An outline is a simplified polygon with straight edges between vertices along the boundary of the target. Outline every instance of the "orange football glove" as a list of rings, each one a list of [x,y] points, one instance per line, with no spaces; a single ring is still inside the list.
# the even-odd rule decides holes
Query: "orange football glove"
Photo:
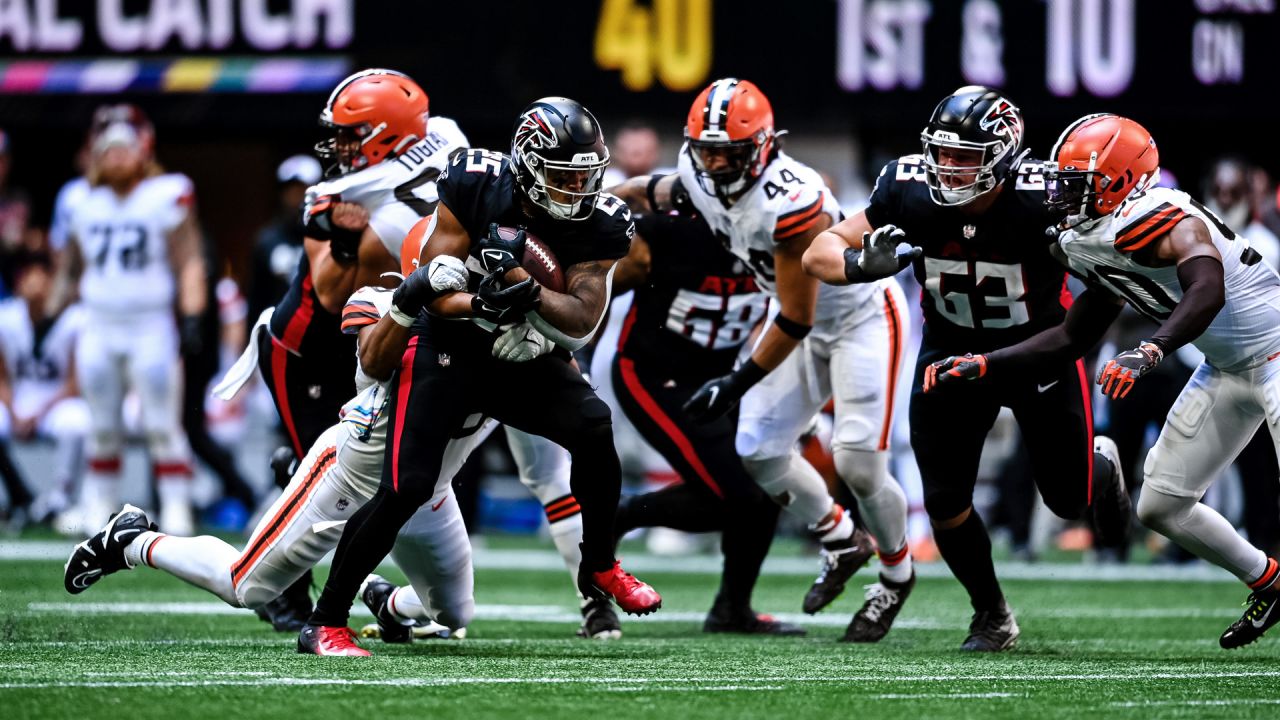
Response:
[[[950,356],[944,359],[933,363],[926,368],[924,379],[924,392],[928,393],[939,385],[963,379],[972,380],[983,377],[987,370],[987,360],[985,355],[966,354],[962,356]]]
[[[1136,348],[1121,353],[1104,365],[1095,382],[1102,385],[1103,393],[1113,399],[1124,398],[1131,390],[1137,379],[1154,369],[1163,357],[1163,353],[1155,343],[1143,342]]]

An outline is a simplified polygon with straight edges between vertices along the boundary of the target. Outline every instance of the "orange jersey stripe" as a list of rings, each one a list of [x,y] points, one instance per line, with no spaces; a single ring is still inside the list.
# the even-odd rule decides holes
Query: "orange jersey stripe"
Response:
[[[275,541],[284,531],[305,505],[306,501],[319,485],[319,479],[336,461],[336,448],[331,446],[321,453],[309,471],[306,480],[295,489],[270,522],[262,526],[267,529],[263,535],[252,538],[246,550],[236,562],[232,564],[233,586],[237,586],[260,557],[267,552]]]
[[[1146,246],[1172,228],[1179,221],[1185,217],[1186,213],[1176,206],[1167,203],[1153,213],[1149,213],[1125,228],[1118,234],[1115,243],[1115,248],[1123,252],[1132,252]]]

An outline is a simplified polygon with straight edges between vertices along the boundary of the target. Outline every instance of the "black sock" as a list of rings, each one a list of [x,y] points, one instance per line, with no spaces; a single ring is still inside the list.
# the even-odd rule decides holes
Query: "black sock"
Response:
[[[590,572],[598,572],[610,569],[614,563],[614,518],[619,503],[621,480],[621,466],[612,442],[612,426],[604,426],[604,438],[598,433],[587,433],[570,451],[572,457],[570,484],[572,492],[582,509],[583,532],[581,545],[582,551],[582,568]]]
[[[735,609],[745,610],[750,608],[752,594],[759,575],[761,566],[771,546],[780,509],[778,505],[761,493],[756,502],[737,503],[733,502],[726,504],[727,515],[722,540],[724,564],[720,589],[716,599],[717,606],[723,603]]]
[[[620,534],[639,527],[665,527],[687,532],[700,533],[720,530],[724,521],[722,503],[708,492],[698,490],[686,484],[681,483],[653,492],[628,497],[619,504],[616,529]]]
[[[392,490],[380,489],[372,499],[353,514],[349,519],[336,549],[333,564],[327,581],[308,624],[330,627],[346,627],[349,620],[350,609],[362,582],[389,553],[402,526],[417,509],[417,504],[396,495]]]
[[[1003,600],[1003,595],[994,570],[991,542],[984,523],[976,511],[971,509],[968,517],[958,526],[947,529],[934,528],[934,535],[939,551],[954,575],[966,589],[970,597],[972,605],[977,612],[997,609]]]

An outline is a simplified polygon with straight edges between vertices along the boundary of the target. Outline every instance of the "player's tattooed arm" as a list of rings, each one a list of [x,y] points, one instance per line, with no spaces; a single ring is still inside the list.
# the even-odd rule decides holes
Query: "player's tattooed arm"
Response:
[[[572,351],[585,346],[592,338],[603,320],[611,294],[614,275],[618,265],[617,260],[597,260],[574,264],[566,269],[566,293],[557,293],[544,288],[539,309],[527,313],[526,318],[533,327],[554,343]]]
[[[613,282],[613,293],[618,294],[627,292],[641,286],[647,282],[651,268],[651,254],[649,245],[638,232],[632,239],[629,254],[618,263]]]

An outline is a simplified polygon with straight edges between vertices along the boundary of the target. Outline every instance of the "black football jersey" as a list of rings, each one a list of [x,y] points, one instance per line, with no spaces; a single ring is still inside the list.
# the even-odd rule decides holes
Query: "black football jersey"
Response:
[[[343,335],[340,329],[340,317],[324,309],[314,289],[307,256],[303,253],[285,294],[276,305],[269,326],[272,336],[291,352],[304,358],[313,358],[316,363],[322,363],[344,377],[353,376],[355,366],[355,345],[353,337]]]
[[[618,355],[633,360],[640,367],[677,381],[701,382],[730,371],[742,345],[747,341],[753,327],[764,318],[769,300],[761,293],[749,268],[730,252],[702,218],[660,214],[637,217],[637,233],[650,245],[651,267],[647,283],[637,288],[619,340]]]
[[[439,201],[447,206],[472,238],[472,255],[478,260],[476,248],[480,240],[487,236],[490,224],[523,228],[546,243],[564,267],[595,260],[615,260],[626,256],[635,231],[630,211],[626,203],[604,192],[599,196],[594,212],[585,220],[573,221],[556,219],[539,210],[527,213],[508,156],[479,148],[456,154],[438,181]]]
[[[967,214],[962,207],[942,207],[931,200],[920,155],[907,155],[887,164],[878,177],[865,214],[873,228],[892,224],[906,231],[906,241],[922,248],[923,254],[913,265],[915,276],[923,289],[924,340],[933,348],[958,352],[983,352],[1016,343],[1061,321],[1070,302],[1065,268],[1049,254],[1054,240],[1045,233],[1055,222],[1045,207],[1045,188],[1040,161],[1024,161],[1006,182],[994,204],[981,215]]]

